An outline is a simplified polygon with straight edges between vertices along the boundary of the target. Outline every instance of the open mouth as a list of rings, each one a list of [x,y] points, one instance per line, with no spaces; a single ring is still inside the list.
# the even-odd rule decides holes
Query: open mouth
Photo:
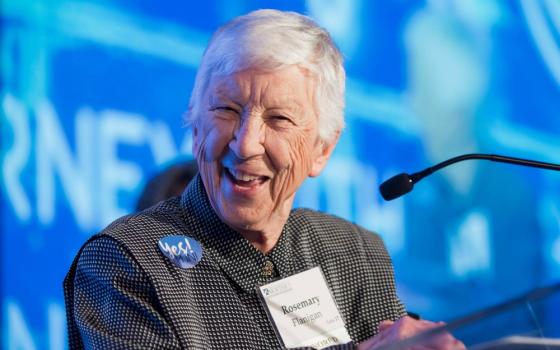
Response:
[[[251,174],[236,170],[228,168],[224,168],[225,174],[235,185],[243,187],[252,187],[260,185],[264,183],[270,179],[270,177]]]

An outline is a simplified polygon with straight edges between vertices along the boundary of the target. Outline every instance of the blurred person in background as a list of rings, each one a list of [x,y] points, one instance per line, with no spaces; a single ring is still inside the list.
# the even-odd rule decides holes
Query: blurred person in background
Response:
[[[171,165],[167,167],[162,171],[158,173],[149,180],[144,187],[137,201],[135,211],[139,212],[170,198],[181,195],[188,184],[196,175],[198,171],[196,161],[190,160],[191,161],[179,162]]]
[[[489,301],[496,303],[515,296],[538,286],[544,281],[544,261],[541,249],[543,238],[538,233],[543,231],[535,210],[526,210],[539,206],[535,192],[525,185],[528,180],[527,173],[538,173],[534,170],[483,161],[469,161],[454,165],[433,175],[406,198],[407,227],[406,256],[409,272],[402,268],[400,276],[419,291],[433,295],[429,309],[448,313],[452,307],[456,316],[487,306]],[[497,19],[490,16],[484,21],[477,22],[483,15],[471,17],[457,10],[452,21],[446,9],[453,8],[451,4],[430,4],[411,18],[405,32],[405,46],[408,57],[408,80],[407,95],[412,110],[419,119],[420,131],[427,164],[435,164],[451,157],[468,153],[501,153],[500,145],[490,136],[497,123],[505,124],[507,114],[497,96],[489,98],[498,77],[492,75],[491,45],[478,33],[492,30]],[[434,278],[426,278],[415,273],[420,267],[433,273]],[[486,295],[479,300],[469,298],[472,293]],[[483,11],[485,6],[472,5],[472,11]],[[438,208],[428,212],[424,208]]]

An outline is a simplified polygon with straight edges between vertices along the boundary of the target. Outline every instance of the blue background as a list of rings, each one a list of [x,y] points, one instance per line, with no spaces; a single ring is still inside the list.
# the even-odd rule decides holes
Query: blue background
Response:
[[[66,348],[62,280],[82,242],[116,218],[131,211],[146,180],[174,160],[191,157],[191,139],[182,122],[199,59],[211,33],[228,19],[258,8],[269,7],[306,13],[330,31],[346,57],[347,75],[347,127],[325,172],[318,179],[308,180],[297,195],[297,204],[339,215],[381,233],[394,260],[399,291],[408,308],[430,319],[449,320],[560,279],[560,177],[557,173],[493,163],[471,162],[459,164],[422,181],[408,197],[384,203],[376,188],[385,179],[401,171],[412,172],[464,152],[490,152],[560,163],[560,2],[555,0],[482,1],[318,1],[167,1],[52,1],[8,0],[2,2],[1,93],[2,190],[1,229],[3,347],[7,349],[61,349]],[[558,330],[559,321],[549,306],[537,310],[546,327]]]

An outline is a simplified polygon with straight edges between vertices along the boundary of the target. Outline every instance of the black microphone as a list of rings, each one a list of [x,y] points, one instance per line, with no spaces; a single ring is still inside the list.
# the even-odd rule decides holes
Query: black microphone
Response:
[[[392,177],[381,184],[379,187],[380,192],[383,198],[388,201],[399,197],[413,190],[415,184],[425,177],[440,169],[452,164],[466,160],[475,159],[490,160],[490,161],[513,164],[546,169],[560,171],[560,165],[556,164],[524,159],[491,154],[465,154],[444,161],[436,165],[415,173],[411,174],[402,173]]]

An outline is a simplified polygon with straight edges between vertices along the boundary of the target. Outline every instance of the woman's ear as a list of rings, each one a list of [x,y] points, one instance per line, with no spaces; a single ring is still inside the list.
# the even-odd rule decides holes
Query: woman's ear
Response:
[[[325,141],[319,140],[315,146],[313,153],[314,153],[312,164],[308,177],[315,177],[319,175],[322,171],[326,165],[329,159],[337,144],[340,136],[340,131],[338,131],[333,139],[327,143]]]

